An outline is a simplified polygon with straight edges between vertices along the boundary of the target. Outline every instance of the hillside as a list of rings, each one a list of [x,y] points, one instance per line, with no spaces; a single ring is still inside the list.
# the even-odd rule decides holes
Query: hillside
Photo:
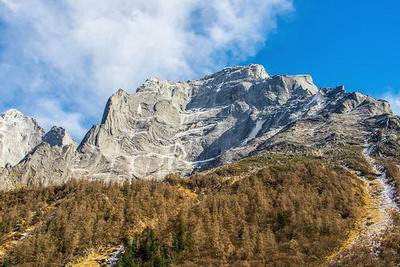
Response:
[[[374,266],[398,265],[400,249],[398,245],[400,227],[398,213],[391,214],[393,223],[383,230],[381,243],[374,253],[370,254],[366,241],[351,246],[364,220],[380,220],[379,213],[374,217],[367,214],[371,206],[378,205],[368,186],[368,181],[355,175],[353,170],[341,167],[342,161],[364,163],[366,167],[365,172],[373,172],[372,167],[362,155],[357,158],[350,157],[333,162],[320,157],[283,155],[278,153],[247,159],[184,179],[174,175],[167,177],[164,182],[152,181],[139,181],[124,185],[84,181],[71,181],[62,186],[26,189],[3,193],[1,197],[1,250],[4,261],[11,265],[29,265],[42,266],[50,264],[61,265],[89,262],[94,265],[105,265],[122,244],[129,248],[120,261],[121,267],[123,261],[152,266],[156,262],[182,265],[249,264],[290,265],[294,262],[298,265],[336,265],[336,263],[357,264],[375,262]],[[144,253],[141,248],[151,241],[152,251]],[[137,247],[134,254],[128,255],[133,239]]]
[[[295,261],[301,264],[318,264],[323,262],[345,239],[363,212],[366,190],[365,185],[347,170],[318,157],[275,155],[250,158],[209,172],[196,174],[188,179],[183,179],[177,176],[169,176],[164,182],[150,181],[141,181],[120,185],[97,182],[71,181],[62,186],[43,188],[24,189],[1,194],[1,236],[4,261],[12,265],[26,264],[40,266],[51,264],[62,265],[82,261],[94,254],[105,255],[133,238],[139,246],[148,236],[150,230],[157,245],[148,260],[144,255],[135,254],[135,262],[143,264],[158,260],[179,264],[255,263],[288,264]],[[161,249],[167,253],[161,255]]]

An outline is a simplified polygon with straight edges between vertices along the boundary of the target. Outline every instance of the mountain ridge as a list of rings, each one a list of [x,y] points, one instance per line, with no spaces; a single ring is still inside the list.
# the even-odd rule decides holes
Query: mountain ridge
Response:
[[[196,80],[183,82],[166,81],[153,78],[147,80],[132,94],[120,89],[109,98],[103,113],[101,123],[92,127],[77,147],[65,150],[63,144],[75,146],[63,128],[53,128],[48,134],[47,143],[57,146],[49,152],[45,145],[41,146],[39,159],[55,164],[55,158],[61,171],[54,183],[67,180],[74,177],[120,181],[134,179],[162,178],[171,173],[191,174],[195,171],[204,170],[249,156],[271,150],[291,148],[298,152],[310,150],[318,154],[325,153],[335,147],[356,142],[360,143],[368,136],[377,134],[378,129],[382,128],[382,121],[394,123],[399,119],[391,110],[388,101],[374,99],[360,93],[347,93],[343,86],[332,88],[318,88],[310,75],[278,75],[270,76],[262,65],[254,64],[242,67],[230,67]],[[40,176],[30,180],[52,184],[50,175],[54,175],[54,170],[50,169]],[[26,162],[12,166],[20,171],[12,173],[24,173]],[[42,165],[31,164],[29,168],[40,174]],[[18,183],[23,180],[20,174],[10,178]],[[33,146],[30,158],[36,153]],[[36,146],[47,138],[42,137]],[[2,177],[7,180],[8,171]]]

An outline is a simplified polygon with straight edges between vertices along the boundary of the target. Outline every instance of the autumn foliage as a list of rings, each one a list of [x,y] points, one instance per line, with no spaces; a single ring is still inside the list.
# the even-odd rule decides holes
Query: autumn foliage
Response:
[[[71,181],[64,185],[46,188],[23,189],[0,194],[0,237],[3,245],[11,233],[17,232],[24,236],[10,249],[6,251],[3,261],[11,265],[42,266],[62,266],[84,256],[91,251],[103,252],[125,243],[126,252],[119,262],[119,266],[164,266],[172,264],[184,265],[253,264],[289,265],[294,262],[299,265],[312,265],[321,263],[346,237],[363,205],[362,200],[363,189],[360,181],[342,168],[320,159],[308,157],[274,155],[246,159],[208,172],[196,174],[189,178],[184,178],[174,175],[167,177],[164,182],[150,181],[138,181],[122,184],[110,184],[99,182]]]

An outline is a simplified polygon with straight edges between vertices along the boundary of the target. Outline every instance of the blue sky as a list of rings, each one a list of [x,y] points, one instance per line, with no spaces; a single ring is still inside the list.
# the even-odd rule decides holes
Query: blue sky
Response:
[[[311,74],[317,85],[324,87],[343,85],[350,91],[360,91],[378,98],[385,98],[390,100],[395,111],[400,113],[400,76],[396,74],[399,69],[400,55],[399,48],[400,2],[393,0],[370,1],[316,0],[92,0],[81,1],[60,0],[0,0],[0,106],[0,111],[13,107],[36,118],[43,127],[48,128],[54,125],[64,126],[78,141],[91,125],[99,121],[107,98],[120,87],[132,92],[147,78],[151,76],[174,80],[185,80],[199,77],[229,65],[262,63],[270,74]]]
[[[395,0],[369,1],[321,0],[296,0],[294,3],[296,11],[280,20],[277,32],[270,37],[266,46],[254,57],[249,58],[246,62],[259,62],[263,64],[273,73],[310,73],[319,86],[332,86],[344,84],[348,90],[359,91],[377,97],[382,97],[387,93],[398,94],[400,87],[400,2]]]

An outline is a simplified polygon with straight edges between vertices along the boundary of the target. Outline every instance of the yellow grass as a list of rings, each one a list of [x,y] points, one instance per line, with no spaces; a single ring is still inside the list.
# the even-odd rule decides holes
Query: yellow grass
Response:
[[[363,201],[364,205],[363,210],[355,221],[354,228],[350,230],[346,240],[330,255],[326,259],[325,264],[328,265],[336,260],[342,254],[346,251],[350,249],[358,240],[362,234],[368,231],[368,226],[377,224],[383,219],[383,215],[380,211],[379,204],[379,199],[374,196],[378,194],[381,189],[379,184],[377,180],[368,182],[364,181],[363,197]]]
[[[363,201],[364,205],[363,212],[361,212],[359,216],[356,220],[354,224],[354,228],[350,230],[346,240],[330,255],[326,259],[326,265],[334,261],[340,255],[351,247],[364,229],[365,223],[367,219],[370,215],[369,211],[374,210],[373,206],[376,206],[368,188],[368,185],[364,181],[363,192]],[[373,214],[376,215],[378,214]]]
[[[94,267],[101,266],[100,262],[108,259],[108,255],[105,251],[104,253],[98,252],[92,252],[87,255],[87,256],[76,259],[73,263],[67,265],[67,267]]]

